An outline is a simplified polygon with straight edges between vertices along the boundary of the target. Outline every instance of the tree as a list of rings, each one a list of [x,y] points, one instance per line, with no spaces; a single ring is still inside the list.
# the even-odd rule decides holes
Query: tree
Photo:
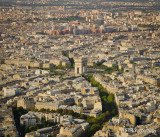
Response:
[[[41,118],[41,122],[43,125],[46,121],[46,118],[44,117]]]
[[[71,64],[71,68],[74,68],[74,59],[73,58],[69,58],[69,60]]]
[[[63,112],[61,113],[66,114],[68,113],[68,110],[67,109],[63,109]]]
[[[34,126],[29,126],[29,131],[34,131]]]
[[[89,130],[88,131],[86,136],[90,136],[94,134],[96,131],[100,129],[100,125],[97,124],[93,124]]]
[[[56,112],[62,114],[63,110],[61,109],[57,109]]]
[[[95,118],[88,117],[87,120],[90,124],[95,124],[100,125],[104,124],[107,120],[108,119],[113,116],[117,114],[118,112],[117,113],[117,108],[114,101],[114,95],[112,94],[108,94],[108,91],[98,82],[94,80],[96,79],[94,79],[92,74],[83,74],[82,76],[87,80],[90,82],[91,82],[92,86],[98,87],[98,88],[100,95],[102,103],[102,112],[103,112],[99,117]],[[88,136],[93,135],[94,132],[91,130],[94,130],[95,126],[91,128],[86,132],[90,135]],[[118,69],[118,66],[113,66],[113,68],[108,68],[109,71]],[[91,133],[88,133],[89,132]]]
[[[48,112],[50,112],[50,109],[45,110]]]
[[[72,110],[68,110],[68,114],[71,115],[75,114],[74,113],[74,111]]]
[[[113,108],[111,112],[112,115],[115,115],[117,113],[116,109]]]
[[[53,113],[57,112],[55,110],[51,110],[52,114]]]
[[[42,108],[41,107],[40,112],[46,112],[46,109]]]
[[[107,98],[107,100],[109,103],[114,102],[114,98],[113,94],[109,94]]]
[[[30,132],[29,128],[26,128],[25,130],[25,134],[26,133]]]
[[[83,107],[83,104],[82,103],[78,103],[79,108],[80,107]]]

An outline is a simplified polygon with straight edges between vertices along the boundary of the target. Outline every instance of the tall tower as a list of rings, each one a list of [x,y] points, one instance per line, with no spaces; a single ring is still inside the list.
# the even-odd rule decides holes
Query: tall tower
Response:
[[[75,63],[75,74],[81,74],[87,72],[87,58],[81,57],[83,58],[76,58],[74,59]]]

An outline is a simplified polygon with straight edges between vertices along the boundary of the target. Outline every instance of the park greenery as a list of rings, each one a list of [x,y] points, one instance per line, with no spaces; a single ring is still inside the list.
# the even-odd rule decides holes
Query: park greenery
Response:
[[[67,73],[63,72],[56,71],[56,68],[57,68],[58,70],[58,68],[61,69],[63,68],[64,69],[66,68],[62,66],[63,67],[59,66],[61,67],[57,66],[58,67],[54,68],[50,67],[52,68],[41,68],[39,69],[46,70],[47,70],[51,72],[54,72],[55,75],[63,76]]]
[[[71,65],[61,66],[63,65],[60,65],[56,66],[48,68],[43,68],[41,67],[38,69],[47,70],[51,72],[54,72],[55,76],[56,75],[64,76],[67,72],[69,70],[72,68]],[[58,71],[58,69],[64,70],[62,71]]]
[[[1,65],[6,63],[0,62],[0,66]]]
[[[131,61],[130,64],[137,64],[133,61]]]
[[[107,90],[98,82],[94,79],[92,74],[82,74],[82,75],[86,80],[90,82],[93,87],[98,87],[98,88],[100,95],[102,103],[102,114],[96,118],[91,122],[89,120],[89,122],[91,126],[89,130],[85,133],[85,135],[90,136],[91,136],[98,130],[102,128],[102,127],[110,118],[118,115],[117,107],[114,101],[114,95],[112,94],[108,94]]]
[[[160,25],[154,24],[138,24],[138,28],[139,27],[150,29],[156,29],[160,28]]]
[[[50,70],[52,72],[56,71],[54,70],[57,69],[62,69],[63,70],[71,68],[71,66],[69,65],[64,66],[60,65],[55,66],[57,65],[47,68],[39,68],[45,70]]]
[[[102,73],[107,74],[111,74],[116,71],[120,71],[119,72],[123,71],[123,69],[120,69],[119,70],[118,65],[113,65],[112,67],[108,67],[104,65],[103,64],[98,62],[98,63],[93,64],[93,66],[88,66],[88,68],[102,69],[105,71]],[[41,68],[39,69],[48,70],[52,72],[55,72],[56,75],[63,75],[66,73],[62,72],[57,72],[56,69],[59,69],[66,70],[74,68],[74,59],[73,58],[69,58],[69,61],[70,59],[71,64],[63,66],[61,65],[57,65],[56,67],[56,65],[52,67],[48,68]]]
[[[104,65],[103,66],[103,62],[96,62],[98,63],[94,63],[93,66],[88,66],[88,68],[102,69],[105,71],[102,73],[107,74],[111,74],[115,71],[123,71],[123,69],[119,69],[118,65],[113,65],[112,67],[108,67]]]

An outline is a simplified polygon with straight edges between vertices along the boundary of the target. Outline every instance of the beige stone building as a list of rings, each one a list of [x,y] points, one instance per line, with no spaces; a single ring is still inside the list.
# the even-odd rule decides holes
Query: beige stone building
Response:
[[[36,102],[35,108],[39,110],[43,108],[45,109],[56,110],[59,108],[59,104],[55,103],[48,102],[42,103],[44,102]]]
[[[26,98],[22,98],[17,101],[17,107],[23,107],[25,109],[31,109],[29,110],[35,109],[35,103],[33,99],[34,98],[24,97]]]
[[[82,135],[83,131],[82,126],[78,125],[74,125],[76,126],[65,127],[61,127],[60,132],[61,133],[56,136],[59,137],[65,137],[63,136],[72,137],[80,137]]]
[[[123,113],[123,112],[119,114],[119,117],[122,118],[126,118],[130,120],[131,124],[133,124],[135,127],[136,123],[136,119],[135,115],[127,113]]]

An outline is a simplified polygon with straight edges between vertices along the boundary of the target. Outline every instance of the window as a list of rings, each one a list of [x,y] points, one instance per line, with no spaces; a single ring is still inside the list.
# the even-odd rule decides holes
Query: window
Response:
[[[77,68],[77,74],[79,74],[79,68]]]

